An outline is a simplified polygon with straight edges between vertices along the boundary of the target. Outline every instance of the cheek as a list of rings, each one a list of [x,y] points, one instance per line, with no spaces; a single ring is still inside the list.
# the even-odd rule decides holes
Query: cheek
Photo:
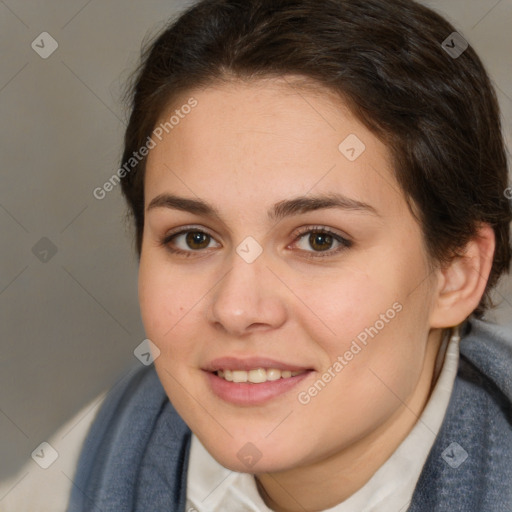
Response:
[[[338,354],[348,348],[345,344],[362,333],[378,321],[380,327],[380,315],[385,314],[389,310],[389,317],[394,317],[396,312],[392,305],[400,300],[401,293],[400,286],[395,283],[383,282],[381,273],[374,274],[355,268],[349,267],[338,273],[324,276],[318,282],[316,286],[312,286],[308,283],[303,283],[302,289],[298,290],[296,294],[307,298],[307,303],[311,313],[309,317],[322,320],[317,336],[322,331],[324,342],[329,345],[330,351],[335,350]],[[339,343],[342,339],[346,343]]]
[[[325,279],[316,286],[303,289],[297,292],[308,298],[308,305],[313,313],[303,317],[303,329],[308,331],[309,337],[322,347],[324,354],[324,370],[331,368],[331,372],[337,375],[333,389],[340,386],[339,390],[348,387],[353,391],[341,401],[353,402],[378,395],[390,393],[384,389],[386,384],[395,389],[401,389],[405,393],[413,387],[421,371],[426,341],[423,335],[427,330],[429,293],[426,286],[416,286],[424,270],[420,253],[417,260],[409,257],[409,267],[402,261],[387,260],[386,264],[379,266],[378,259],[374,259],[374,265],[365,264],[348,268],[335,279]]]
[[[159,349],[161,357],[155,359],[155,366],[169,394],[174,396],[175,382],[169,375],[173,375],[181,381],[185,379],[189,380],[197,369],[200,357],[212,336],[206,329],[205,311],[206,297],[215,282],[215,276],[193,269],[179,268],[170,264],[165,255],[151,250],[143,251],[140,262],[138,280],[140,311],[146,335]]]
[[[168,314],[164,314],[169,310],[169,305],[166,290],[168,290],[167,283],[163,282],[159,275],[158,268],[151,262],[151,258],[145,255],[143,251],[139,267],[138,284],[138,292],[141,315],[147,336],[156,343],[158,338],[160,338],[165,330],[170,328]]]
[[[196,299],[195,287],[178,272],[173,272],[168,264],[143,249],[139,267],[138,286],[139,301],[142,319],[147,336],[158,345],[165,345],[164,340],[170,338],[177,325],[192,307]]]

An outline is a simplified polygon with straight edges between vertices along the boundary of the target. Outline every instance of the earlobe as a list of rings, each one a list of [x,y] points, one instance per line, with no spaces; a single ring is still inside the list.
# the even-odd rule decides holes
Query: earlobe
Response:
[[[495,232],[489,224],[482,224],[474,238],[469,241],[460,256],[455,257],[443,267],[438,270],[439,274],[438,286],[431,315],[430,322],[432,328],[443,328],[455,326],[464,321],[477,307],[484,293],[492,266],[495,247]]]

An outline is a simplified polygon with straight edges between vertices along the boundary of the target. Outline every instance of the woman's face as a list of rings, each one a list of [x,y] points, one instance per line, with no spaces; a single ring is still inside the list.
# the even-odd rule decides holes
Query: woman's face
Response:
[[[391,445],[414,424],[428,396],[440,333],[430,329],[429,321],[436,285],[417,225],[393,176],[389,150],[338,101],[323,90],[320,95],[271,79],[247,84],[234,83],[191,93],[183,98],[161,119],[165,123],[178,109],[179,119],[149,153],[145,181],[145,220],[139,278],[140,305],[147,336],[161,351],[154,364],[167,394],[182,418],[216,459],[229,469],[253,473],[285,470],[323,462],[342,454],[367,449],[376,439]],[[193,109],[180,109],[192,95],[198,103]]]

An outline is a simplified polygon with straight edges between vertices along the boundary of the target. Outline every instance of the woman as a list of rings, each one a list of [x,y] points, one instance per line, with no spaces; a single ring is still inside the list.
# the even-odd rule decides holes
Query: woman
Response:
[[[187,510],[362,511],[503,511],[512,509],[511,347],[496,327],[482,320],[490,292],[510,262],[509,225],[512,213],[506,196],[507,168],[496,98],[480,59],[449,23],[430,10],[412,1],[358,0],[205,0],[193,6],[175,21],[149,47],[133,87],[133,102],[119,177],[136,225],[141,313],[148,338],[145,362],[155,361],[110,392],[84,444],[69,505],[69,511]]]

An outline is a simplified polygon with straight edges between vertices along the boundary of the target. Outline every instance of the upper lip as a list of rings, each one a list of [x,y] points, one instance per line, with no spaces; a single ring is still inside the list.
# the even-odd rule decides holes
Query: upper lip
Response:
[[[253,357],[243,358],[230,357],[229,356],[215,359],[202,368],[205,370],[211,372],[215,372],[221,370],[243,370],[247,371],[260,368],[267,369],[277,369],[283,371],[298,371],[311,370],[311,368],[293,364],[289,364],[269,358],[263,357]]]

